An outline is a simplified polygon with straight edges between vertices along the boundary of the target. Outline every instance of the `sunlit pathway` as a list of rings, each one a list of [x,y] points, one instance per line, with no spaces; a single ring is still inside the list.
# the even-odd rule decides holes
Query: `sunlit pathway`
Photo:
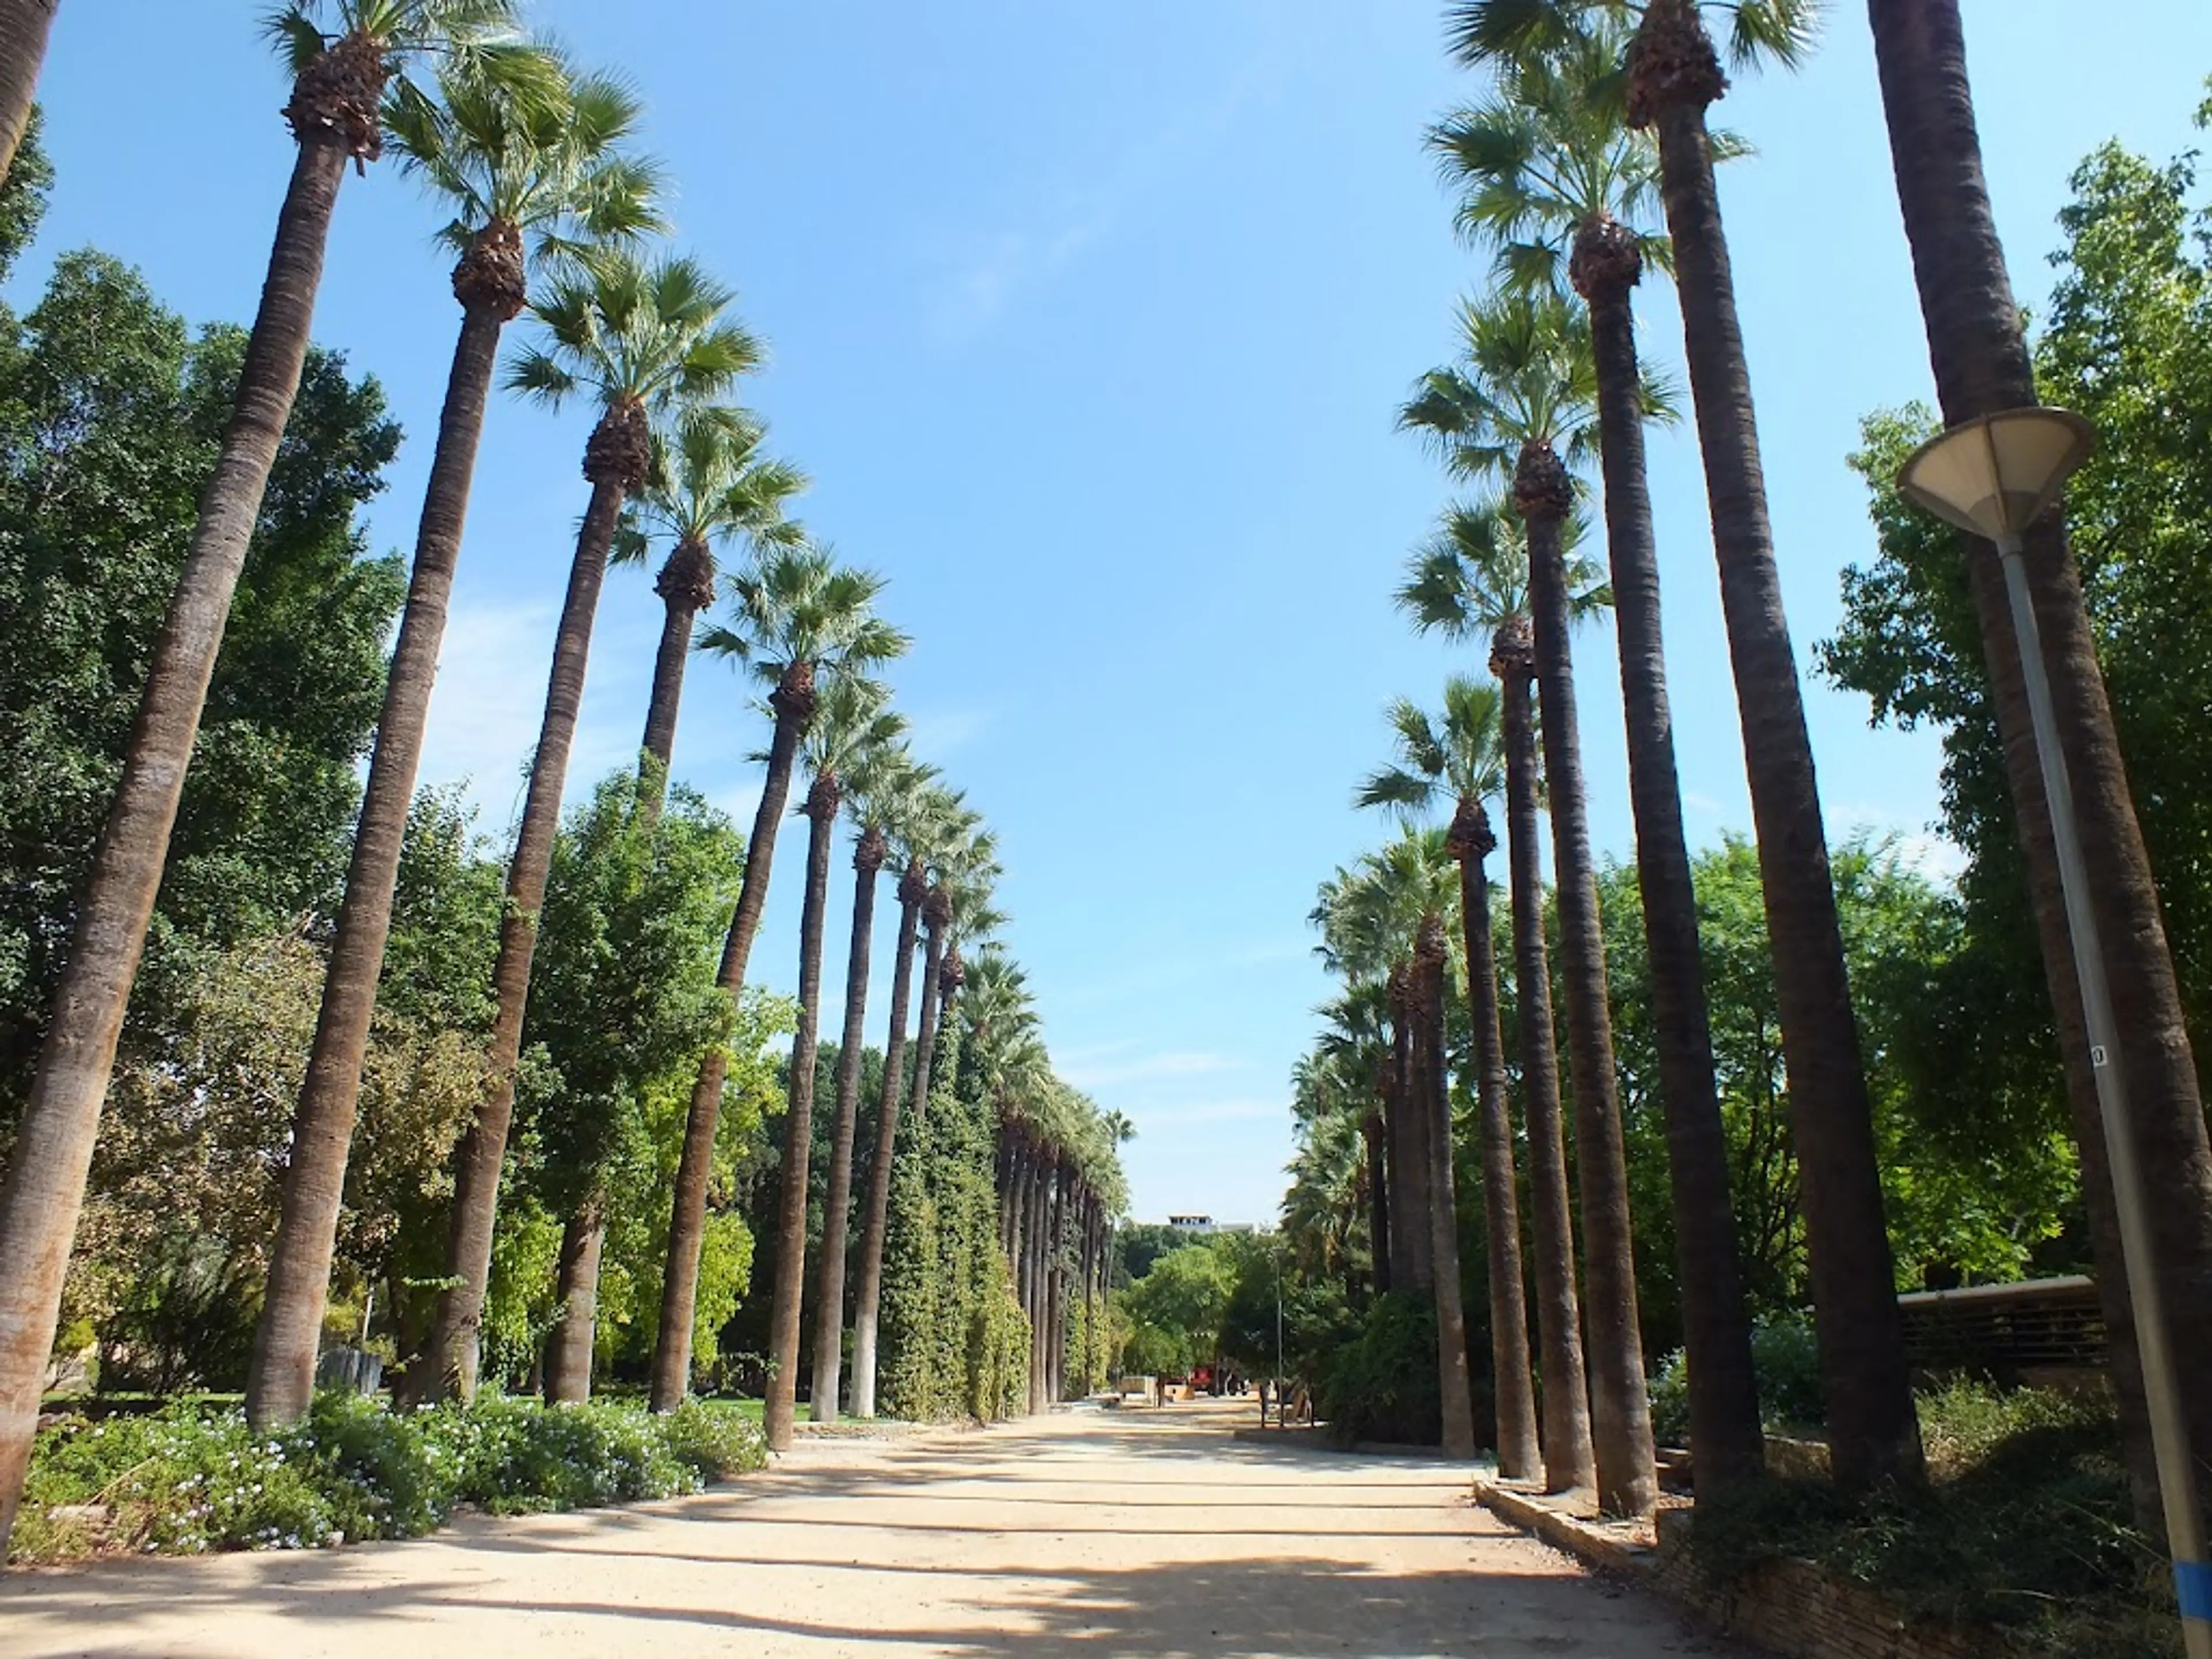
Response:
[[[497,1522],[475,1517],[433,1539],[319,1553],[119,1563],[78,1571],[11,1574],[0,1586],[0,1652],[9,1656],[162,1656],[179,1659],[405,1659],[722,1655],[1141,1656],[1144,1659],[1334,1655],[1628,1659],[1719,1651],[1656,1601],[1590,1580],[1565,1559],[1506,1531],[1467,1500],[1463,1476],[1423,1460],[1353,1458],[1231,1441],[1225,1406],[1175,1407],[1160,1413],[1078,1413],[991,1432],[805,1443],[772,1472],[706,1496],[619,1511]]]

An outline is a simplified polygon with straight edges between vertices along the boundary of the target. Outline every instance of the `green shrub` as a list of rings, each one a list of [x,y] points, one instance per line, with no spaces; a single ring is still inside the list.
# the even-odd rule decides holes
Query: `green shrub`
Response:
[[[1328,1357],[1319,1376],[1316,1401],[1333,1437],[1345,1443],[1368,1441],[1410,1444],[1437,1444],[1442,1435],[1435,1316],[1429,1299],[1400,1291],[1380,1297],[1371,1307],[1358,1335]]]
[[[1765,1425],[1770,1432],[1816,1427],[1825,1422],[1826,1403],[1816,1340],[1808,1319],[1798,1314],[1764,1317],[1754,1325],[1752,1334],[1753,1358]],[[1678,1349],[1664,1357],[1650,1376],[1650,1387],[1654,1434],[1662,1444],[1686,1445],[1689,1435],[1688,1376],[1686,1355]]]
[[[605,1403],[542,1408],[531,1401],[483,1395],[473,1405],[397,1413],[358,1395],[320,1395],[305,1422],[265,1437],[251,1432],[241,1413],[180,1401],[152,1417],[66,1419],[38,1436],[9,1559],[38,1563],[114,1552],[175,1554],[238,1548],[310,1548],[345,1540],[415,1536],[439,1527],[461,1501],[501,1514],[569,1509],[697,1492],[707,1481],[763,1464],[766,1450],[758,1428],[732,1407],[696,1401],[658,1418],[630,1405]]]
[[[294,1437],[256,1437],[236,1411],[207,1416],[195,1402],[185,1401],[148,1417],[118,1417],[95,1422],[73,1416],[39,1435],[9,1559],[24,1561],[57,1560],[102,1549],[179,1555],[216,1549],[318,1547],[341,1530],[337,1512],[320,1489],[312,1450]]]
[[[1956,1384],[1919,1400],[1931,1479],[1925,1489],[1844,1495],[1823,1480],[1771,1480],[1698,1504],[1690,1543],[1705,1571],[1724,1580],[1773,1558],[1809,1559],[1841,1579],[1874,1588],[1914,1616],[2002,1628],[2023,1652],[2062,1655],[2157,1656],[2177,1651],[2170,1588],[2160,1550],[2135,1527],[2114,1411],[2107,1398],[2033,1389],[2002,1393],[1981,1384]]]

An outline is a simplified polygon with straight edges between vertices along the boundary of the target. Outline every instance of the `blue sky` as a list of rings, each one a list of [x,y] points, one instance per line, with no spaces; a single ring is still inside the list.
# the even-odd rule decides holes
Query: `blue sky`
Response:
[[[1327,988],[1302,921],[1317,880],[1384,833],[1348,809],[1352,784],[1382,752],[1380,708],[1394,694],[1433,696],[1453,658],[1404,631],[1388,601],[1401,559],[1447,496],[1436,470],[1391,422],[1409,381],[1449,354],[1454,298],[1480,278],[1419,142],[1426,122],[1480,87],[1445,62],[1431,0],[1146,0],[1103,9],[994,0],[804,7],[703,0],[540,0],[534,15],[589,61],[626,70],[651,106],[650,140],[678,180],[679,239],[734,283],[775,358],[747,394],[816,484],[802,511],[811,529],[892,580],[884,608],[918,642],[894,678],[921,750],[967,788],[1003,836],[1011,944],[1030,972],[1062,1072],[1139,1126],[1127,1155],[1138,1215],[1271,1216],[1290,1148],[1286,1078]],[[1861,488],[1843,465],[1862,411],[1929,390],[1863,14],[1843,3],[1806,72],[1738,87],[1720,117],[1759,146],[1723,184],[1790,615],[1802,662],[1837,619],[1838,569],[1870,551]],[[93,243],[141,265],[162,298],[198,322],[249,317],[290,158],[281,79],[243,3],[75,4],[62,6],[42,91],[60,178],[40,253]],[[2123,27],[2089,28],[2060,0],[1966,0],[1966,25],[1990,185],[2018,290],[2037,301],[2069,168],[2107,137],[2162,157],[2185,147],[2212,53],[2212,12],[2196,0],[2136,0]],[[499,406],[488,432],[425,765],[426,781],[469,778],[494,831],[515,807],[574,529],[586,418]],[[383,381],[410,439],[372,524],[379,547],[409,548],[457,318],[423,199],[389,166],[345,186],[317,331]],[[1650,451],[1681,769],[1693,842],[1748,825],[1737,728],[1693,440],[1659,434]],[[1907,836],[1940,870],[1934,740],[1866,729],[1864,702],[1812,682],[1807,697],[1830,827]],[[659,616],[647,576],[617,572],[601,613],[571,792],[623,763],[637,742]],[[676,770],[721,805],[749,815],[760,725],[732,678],[702,662],[691,678]],[[1577,640],[1594,835],[1608,854],[1631,848],[1614,663],[1602,624]],[[754,977],[793,986],[801,823],[788,830]],[[1649,358],[1680,358],[1672,296],[1654,284],[1639,301]]]

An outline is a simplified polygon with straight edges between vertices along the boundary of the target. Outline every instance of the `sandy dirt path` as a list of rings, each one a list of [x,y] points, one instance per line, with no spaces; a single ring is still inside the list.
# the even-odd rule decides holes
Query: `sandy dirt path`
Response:
[[[1566,1558],[1511,1533],[1468,1501],[1466,1473],[1420,1459],[1366,1458],[1232,1441],[1229,1402],[1123,1413],[1080,1411],[988,1431],[932,1433],[891,1440],[806,1439],[773,1470],[700,1497],[613,1511],[501,1521],[470,1516],[434,1538],[319,1553],[123,1562],[0,1578],[0,1654],[43,1659],[465,1659],[824,1656],[1238,1659],[1238,1656],[1626,1659],[1723,1652],[1656,1601],[1591,1579]]]

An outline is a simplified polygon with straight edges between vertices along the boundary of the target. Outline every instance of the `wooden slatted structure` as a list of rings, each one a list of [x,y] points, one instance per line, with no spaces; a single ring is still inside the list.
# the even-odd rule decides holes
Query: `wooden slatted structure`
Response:
[[[2102,1369],[2107,1362],[2106,1336],[2095,1285],[2090,1279],[2078,1276],[1900,1295],[1911,1362],[1918,1369],[2019,1378],[2030,1373]]]

